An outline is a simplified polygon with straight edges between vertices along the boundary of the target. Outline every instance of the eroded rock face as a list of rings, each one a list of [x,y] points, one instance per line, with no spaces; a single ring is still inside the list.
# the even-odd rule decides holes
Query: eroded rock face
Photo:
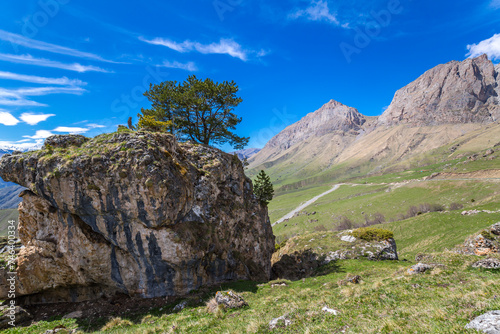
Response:
[[[365,117],[354,108],[345,105],[332,99],[316,111],[307,115],[298,122],[288,127],[270,140],[266,145],[269,147],[278,147],[281,149],[287,149],[296,144],[304,141],[311,137],[318,137],[330,133],[338,132],[342,134],[346,133],[350,131],[356,136],[357,132],[366,121]]]
[[[379,124],[384,125],[408,124],[420,126],[453,123],[484,123],[498,121],[500,117],[500,109],[498,69],[488,59],[486,54],[476,58],[463,61],[454,61],[440,65],[426,72],[415,81],[397,91],[390,106],[379,118]]]
[[[240,160],[218,150],[200,145],[180,144],[170,135],[141,132],[126,132],[98,136],[90,140],[72,136],[50,137],[42,150],[3,158],[0,162],[0,177],[27,187],[20,208],[19,235],[25,248],[20,252],[18,262],[18,296],[24,296],[26,303],[87,300],[119,292],[134,296],[153,297],[185,294],[201,286],[239,279],[268,280],[271,268],[270,260],[274,247],[274,240],[266,209],[254,198],[251,181],[245,176]]]

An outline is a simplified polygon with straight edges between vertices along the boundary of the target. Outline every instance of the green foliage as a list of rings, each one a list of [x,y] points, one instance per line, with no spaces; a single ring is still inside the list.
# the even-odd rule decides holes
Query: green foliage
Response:
[[[288,240],[283,240],[282,242],[275,244],[275,252],[279,250],[286,245],[286,244]]]
[[[482,236],[486,239],[493,240],[495,239],[493,235],[491,234],[489,230],[483,230],[481,233]]]
[[[162,132],[166,132],[170,129],[172,125],[172,121],[158,121],[154,116],[146,115],[142,115],[139,117],[138,128],[141,129]]]
[[[242,149],[248,142],[249,138],[238,136],[232,132],[241,121],[240,117],[233,113],[234,108],[238,106],[243,100],[235,95],[239,89],[234,81],[214,82],[210,79],[200,80],[193,75],[188,77],[182,84],[175,81],[166,81],[156,85],[151,84],[149,89],[144,94],[152,104],[151,109],[141,109],[140,119],[148,116],[159,122],[169,123],[167,129],[159,130],[171,132],[184,139],[188,139],[203,144],[223,144],[228,143],[236,149]]]
[[[273,186],[268,175],[262,170],[257,176],[254,182],[254,193],[258,200],[267,205],[272,199],[274,195],[274,191]]]
[[[351,234],[355,237],[363,240],[370,241],[381,241],[393,238],[394,235],[392,231],[387,230],[378,228],[370,227],[363,227],[365,228],[361,228],[354,230]]]

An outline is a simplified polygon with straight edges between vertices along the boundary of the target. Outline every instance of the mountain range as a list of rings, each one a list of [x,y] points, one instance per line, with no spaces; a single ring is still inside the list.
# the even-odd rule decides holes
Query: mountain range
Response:
[[[276,185],[297,187],[361,173],[376,173],[385,169],[404,170],[416,161],[423,161],[445,146],[454,144],[463,145],[454,154],[467,151],[467,143],[474,143],[474,150],[490,147],[500,142],[500,64],[494,65],[485,55],[478,57],[439,65],[429,70],[414,81],[397,91],[389,107],[379,116],[365,116],[356,109],[333,100],[289,126],[271,139],[262,150],[249,159],[249,172],[251,176],[261,169],[265,169]]]

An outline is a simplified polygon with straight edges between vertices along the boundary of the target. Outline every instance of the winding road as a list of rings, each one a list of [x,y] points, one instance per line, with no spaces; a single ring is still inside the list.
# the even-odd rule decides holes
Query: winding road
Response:
[[[320,198],[338,189],[342,184],[336,184],[329,190],[319,195],[318,195],[304,203],[299,206],[278,220],[274,223],[271,225],[273,226],[293,217],[295,214],[301,211],[305,208],[312,204]]]

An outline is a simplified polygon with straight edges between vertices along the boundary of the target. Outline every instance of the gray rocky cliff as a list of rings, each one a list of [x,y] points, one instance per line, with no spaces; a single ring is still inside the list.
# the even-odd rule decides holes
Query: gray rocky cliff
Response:
[[[90,139],[80,136],[56,136],[48,138],[42,150],[4,157],[0,161],[0,177],[29,188],[22,193],[23,201],[20,205],[19,235],[25,248],[19,253],[17,292],[28,303],[88,300],[119,292],[134,296],[150,297],[182,295],[201,286],[242,279],[267,280],[270,276],[274,239],[266,208],[254,197],[251,180],[245,176],[241,162],[233,156],[216,149],[196,144],[180,144],[170,135],[145,132],[124,132],[103,135]],[[0,298],[5,299],[5,286],[0,285]]]
[[[330,133],[338,132],[343,134],[350,132],[354,134],[359,130],[365,122],[365,117],[358,112],[355,108],[349,107],[335,100],[331,100],[316,111],[308,114],[299,121],[286,128],[281,132],[270,140],[266,145],[271,148],[278,147],[282,149],[286,149],[297,143],[304,141],[313,136],[318,137]]]
[[[499,66],[495,68],[492,62],[488,60],[486,54],[479,57],[462,61],[454,61],[440,65],[426,72],[416,80],[397,91],[391,104],[378,120],[378,125],[386,125],[409,124],[417,126],[424,126],[455,123],[487,123],[500,120],[499,82],[498,73]]]

